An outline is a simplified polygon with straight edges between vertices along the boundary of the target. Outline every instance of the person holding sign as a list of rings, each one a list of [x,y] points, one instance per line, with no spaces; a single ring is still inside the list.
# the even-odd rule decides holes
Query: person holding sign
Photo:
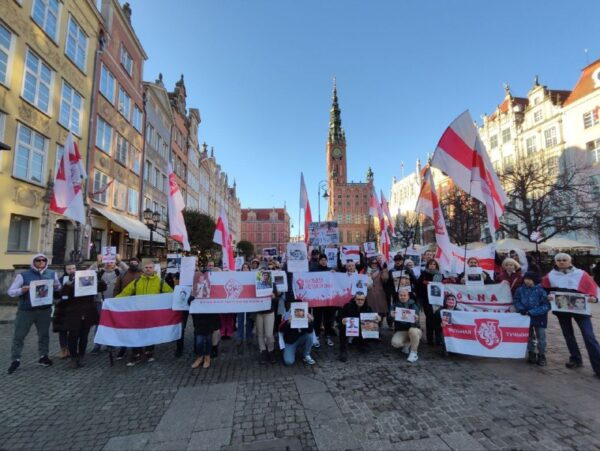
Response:
[[[457,303],[456,297],[452,294],[447,294],[444,298],[442,307],[435,312],[434,317],[434,325],[438,331],[438,335],[442,337],[442,354],[447,357],[448,354],[443,337],[443,331],[451,322],[451,311],[455,310]]]
[[[340,335],[340,348],[339,359],[342,363],[347,361],[347,335],[346,333],[348,321],[352,318],[359,318],[361,313],[369,313],[373,312],[366,299],[367,298],[364,292],[357,292],[351,300],[340,309],[338,316],[338,320]],[[359,322],[359,334],[353,338],[353,343],[356,342],[359,352],[366,352],[366,344],[360,333],[360,320]]]
[[[391,344],[393,348],[401,348],[405,354],[409,354],[407,360],[411,363],[418,361],[418,348],[422,333],[420,329],[419,318],[420,309],[417,303],[410,296],[409,292],[401,289],[398,293],[398,302],[394,303],[394,317],[396,309],[409,309],[415,311],[414,322],[410,322],[398,321],[397,317],[394,326],[395,332],[392,337]]]
[[[283,352],[283,356],[284,364],[289,366],[295,363],[296,353],[297,349],[302,348],[304,362],[309,365],[313,365],[317,362],[310,355],[313,343],[313,326],[312,324],[314,319],[311,314],[308,314],[308,328],[293,328],[291,324],[293,316],[290,310],[284,316],[283,321],[279,328],[279,332],[283,334],[283,341],[285,345]]]
[[[432,282],[443,282],[444,278],[440,270],[438,262],[434,259],[430,259],[427,263],[425,268],[422,270],[416,285],[416,294],[425,315],[426,323],[426,334],[428,345],[442,345],[443,339],[440,330],[435,327],[434,322],[434,311],[432,305],[430,304],[427,289],[428,285]]]
[[[554,256],[555,266],[543,279],[541,285],[548,291],[570,292],[587,294],[589,302],[597,303],[600,290],[591,276],[584,271],[573,266],[571,256],[565,253],[559,253]],[[582,357],[574,333],[572,321],[575,320],[581,331],[592,367],[596,375],[600,378],[600,345],[595,336],[592,323],[591,316],[574,313],[560,312],[553,312],[558,320],[570,354],[569,360],[566,364],[566,368],[573,369],[583,366]]]
[[[466,276],[465,274],[469,272],[468,268],[478,269],[484,284],[490,284],[494,283],[489,274],[480,267],[478,259],[474,257],[470,257],[467,261],[467,267],[468,267],[465,271],[458,275],[457,279],[459,280],[461,284],[467,284]]]
[[[32,325],[36,326],[38,337],[38,350],[40,357],[37,364],[47,367],[53,364],[48,357],[49,349],[49,331],[51,320],[52,295],[49,303],[37,306],[32,305],[32,293],[30,293],[30,285],[36,281],[49,281],[51,287],[57,292],[61,287],[57,274],[48,268],[48,258],[43,254],[37,254],[32,259],[30,268],[22,273],[16,275],[7,293],[11,297],[18,297],[19,299],[14,326],[11,354],[11,364],[8,370],[9,374],[15,373],[19,366],[25,339]]]
[[[381,318],[385,318],[389,311],[385,287],[388,281],[389,275],[387,268],[382,268],[376,257],[372,257],[369,261],[369,265],[367,269],[367,273],[371,281],[367,296],[367,300],[372,309],[379,314]]]
[[[335,337],[334,322],[336,311],[336,307],[313,307],[315,338],[313,345],[316,349],[320,347],[321,330],[323,325],[327,345],[331,347],[334,346],[333,337]],[[319,254],[318,259],[318,265],[312,267],[309,271],[312,272],[326,272],[331,270],[328,266],[328,260],[326,254]]]

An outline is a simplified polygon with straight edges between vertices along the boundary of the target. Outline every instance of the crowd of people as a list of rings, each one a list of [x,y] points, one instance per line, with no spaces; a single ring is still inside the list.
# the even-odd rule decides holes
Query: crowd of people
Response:
[[[293,365],[299,353],[305,364],[314,365],[315,361],[310,354],[314,348],[339,346],[339,361],[347,363],[349,347],[356,348],[358,352],[367,352],[371,343],[359,333],[346,336],[352,321],[363,313],[376,313],[379,330],[390,329],[391,346],[403,352],[410,363],[417,362],[422,341],[448,355],[444,342],[444,331],[451,321],[447,312],[460,308],[455,295],[445,294],[441,308],[429,302],[427,286],[433,282],[464,284],[467,271],[460,274],[449,274],[441,271],[432,251],[426,250],[419,260],[423,262],[419,267],[402,253],[395,254],[389,267],[381,255],[367,259],[362,253],[359,261],[338,262],[336,268],[329,268],[327,256],[315,248],[310,255],[309,272],[334,271],[350,274],[364,274],[368,277],[367,290],[359,291],[342,307],[315,307],[308,315],[308,327],[300,328],[292,327],[290,304],[295,301],[292,287],[292,273],[287,273],[290,291],[279,293],[274,283],[269,308],[253,313],[182,313],[181,337],[175,343],[174,357],[179,358],[183,356],[185,329],[191,315],[194,332],[193,344],[195,357],[191,365],[193,369],[211,367],[211,359],[218,357],[220,340],[234,340],[237,353],[243,354],[255,337],[260,364],[274,364],[281,360],[285,365]],[[39,365],[51,366],[53,362],[49,357],[49,329],[58,334],[59,358],[70,359],[70,366],[75,369],[83,367],[90,331],[98,325],[104,299],[172,292],[179,281],[179,273],[169,273],[162,277],[152,261],[144,262],[137,258],[104,263],[100,260],[89,268],[97,273],[97,295],[76,296],[74,286],[75,264],[67,264],[61,277],[49,268],[47,256],[40,254],[33,257],[30,269],[16,275],[8,291],[9,296],[19,298],[14,328],[9,375],[19,368],[25,338],[34,324],[37,330]],[[573,266],[571,256],[564,253],[555,254],[553,269],[543,275],[521,250],[513,250],[497,267],[493,277],[481,270],[484,284],[508,283],[513,299],[513,311],[531,317],[527,361],[542,366],[546,365],[546,329],[551,308],[549,296],[552,292],[582,293],[589,302],[597,302],[598,281],[582,270]],[[592,369],[600,378],[600,347],[594,333],[590,315],[574,311],[555,311],[570,356],[565,367],[572,369],[583,366],[583,358],[574,334],[573,321],[581,331]],[[116,360],[127,359],[127,367],[154,360],[154,345],[141,348],[109,348],[110,352],[116,351]],[[37,280],[51,281],[55,297],[53,304],[32,305],[29,294],[30,284]],[[286,266],[275,259],[255,259],[242,265],[239,271],[286,270]],[[191,301],[196,297],[206,297],[205,289],[200,282],[205,272],[222,271],[214,262],[209,260],[203,267],[197,269]],[[414,311],[410,321],[398,321],[394,312],[399,308]],[[468,268],[479,268],[479,263],[476,258],[468,258]],[[92,355],[102,352],[102,347],[96,343],[91,350]],[[596,264],[594,275],[599,276],[600,270]]]

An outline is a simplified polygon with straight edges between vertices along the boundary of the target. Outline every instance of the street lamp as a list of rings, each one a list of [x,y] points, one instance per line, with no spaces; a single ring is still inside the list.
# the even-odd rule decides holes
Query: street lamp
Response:
[[[321,180],[319,183],[318,188],[318,221],[321,222],[321,213],[320,206],[321,190],[323,189],[324,192],[322,196],[324,199],[328,199],[329,195],[327,191],[327,183],[329,183],[325,180]]]
[[[150,231],[150,246],[149,251],[150,257],[153,257],[153,234],[154,230],[156,230],[161,218],[161,214],[155,210],[154,212],[148,208],[143,211],[143,218],[146,225]]]

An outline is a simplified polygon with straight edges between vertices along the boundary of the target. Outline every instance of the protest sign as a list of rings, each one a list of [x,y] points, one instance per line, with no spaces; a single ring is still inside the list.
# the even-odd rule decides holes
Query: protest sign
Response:
[[[193,280],[196,269],[197,257],[182,257],[180,261],[180,274],[179,283],[182,285],[193,285]]]
[[[187,286],[182,284],[175,286],[172,299],[172,309],[179,311],[188,311],[189,309],[188,299],[192,294],[192,286]]]
[[[340,258],[341,262],[345,265],[348,261],[352,261],[356,263],[360,263],[360,247],[357,245],[342,245],[340,251]]]
[[[349,275],[345,273],[323,272],[304,272],[302,273],[294,273],[293,282],[293,291],[295,299],[308,302],[311,308],[331,306],[334,307],[340,307],[346,304],[352,297],[352,287],[356,277],[368,277],[363,275]]]
[[[367,275],[357,274],[353,274],[349,277],[353,278],[351,292],[352,296],[356,296],[356,293],[360,292],[366,295],[367,293],[369,278]]]
[[[260,297],[269,296],[273,293],[273,280],[271,275],[271,271],[265,270],[256,271],[255,279],[256,293],[256,297]]]
[[[580,293],[566,292],[551,292],[548,296],[551,306],[552,312],[559,312],[574,313],[584,315],[591,315],[591,310],[588,297],[584,294]]]
[[[269,247],[271,248],[263,248],[262,251],[262,255],[265,257],[270,258],[274,257],[278,255],[277,248],[273,247]]]
[[[338,248],[326,248],[325,250],[325,254],[327,257],[327,262],[328,268],[335,269],[337,266]]]
[[[284,293],[288,291],[288,287],[287,272],[280,270],[274,270],[276,271],[271,271],[273,280],[273,282],[276,286],[278,293]]]
[[[291,272],[299,272],[308,271],[308,262],[307,249],[304,243],[299,242],[297,243],[288,243],[287,246],[286,258],[288,271]]]
[[[103,263],[116,263],[116,255],[117,251],[115,246],[102,246],[101,249],[101,258]]]
[[[366,339],[371,338],[379,339],[379,330],[378,317],[377,313],[360,313],[360,325],[362,337]]]
[[[155,263],[154,265],[154,269],[157,275],[161,276],[162,269],[161,268],[160,263]]]
[[[345,325],[346,329],[346,337],[358,337],[359,335],[359,330],[360,328],[359,323],[360,319],[357,317],[348,317]]]
[[[395,307],[395,321],[410,323],[415,323],[416,320],[415,315],[415,311],[411,309],[398,307]]]
[[[442,310],[442,315],[446,314],[446,318],[450,317],[449,324],[444,327],[444,337],[447,351],[456,353],[486,357],[522,358],[526,355],[529,332],[530,316],[513,313],[504,313],[455,311]]]
[[[410,281],[410,277],[408,273],[404,270],[398,271],[392,271],[392,278],[394,286],[396,292],[405,291],[412,292],[412,287]]]
[[[271,307],[271,296],[261,297],[256,296],[256,272],[242,272],[229,271],[225,272],[197,273],[194,280],[193,293],[195,299],[191,302],[190,313],[222,313],[253,312],[267,310]]]
[[[512,312],[512,296],[509,284],[505,281],[498,284],[492,284],[480,286],[472,286],[456,284],[444,284],[444,296],[449,294],[454,295],[457,301],[457,310],[468,311],[508,312]]]
[[[176,253],[174,254],[167,254],[167,260],[166,273],[175,273],[180,272],[181,254]]]
[[[374,242],[365,242],[364,244],[363,242],[363,247],[366,257],[373,257],[377,255],[376,243]]]
[[[314,247],[321,247],[329,245],[339,244],[339,232],[338,223],[334,221],[326,221],[324,222],[313,222],[309,224],[308,231],[309,235],[308,244]]]
[[[292,302],[290,312],[291,310],[291,317],[290,328],[308,328],[308,303],[304,302]]]
[[[75,284],[74,289],[74,296],[77,297],[93,295],[97,295],[97,275],[96,271],[92,270],[87,270],[83,271],[76,271],[74,281]]]
[[[444,284],[440,282],[430,282],[427,286],[427,294],[430,305],[435,306],[442,306],[444,297]]]
[[[483,269],[479,267],[465,267],[465,285],[472,286],[483,286],[484,284],[483,273]]]
[[[245,260],[243,256],[237,256],[239,257],[235,257],[235,270],[237,271],[241,270]]]
[[[410,260],[414,263],[414,267],[416,268],[420,268],[421,264],[421,255],[416,249],[408,248],[406,251],[405,258],[407,261]]]
[[[47,305],[51,305],[53,301],[53,288],[54,280],[32,280],[29,285],[29,294],[30,302],[32,307],[37,307]]]

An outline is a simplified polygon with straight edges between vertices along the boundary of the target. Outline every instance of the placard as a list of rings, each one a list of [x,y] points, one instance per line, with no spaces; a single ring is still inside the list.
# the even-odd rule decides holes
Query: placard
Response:
[[[379,339],[379,330],[378,313],[360,313],[360,325],[362,337],[366,339],[372,338]]]
[[[368,283],[368,276],[360,274],[353,274],[352,276],[353,278],[351,292],[352,296],[356,296],[356,293],[361,292],[365,295],[367,295]]]
[[[357,337],[359,336],[360,326],[360,318],[356,317],[348,317],[345,325],[346,329],[346,336],[349,337]]]
[[[262,254],[263,256],[268,258],[272,258],[278,255],[277,248],[275,247],[272,247],[268,248],[263,248],[262,250]]]
[[[273,282],[276,286],[278,293],[284,293],[288,291],[288,287],[287,272],[280,270],[271,271],[273,280]]]
[[[427,294],[430,305],[435,306],[442,306],[444,298],[444,284],[440,282],[430,282],[427,286]]]
[[[483,272],[482,268],[478,267],[465,267],[465,285],[472,286],[484,286]]]
[[[326,221],[324,222],[313,222],[309,224],[308,231],[309,235],[308,244],[315,247],[323,247],[323,246],[339,244],[340,241],[338,223],[334,221]]]
[[[552,312],[561,312],[591,316],[591,310],[588,296],[582,293],[564,292],[550,292],[548,296],[551,306]]]
[[[308,328],[308,302],[291,302],[291,316],[290,327],[296,329]]]
[[[256,272],[256,297],[262,297],[271,295],[273,292],[273,281],[271,271],[267,270],[260,270]]]
[[[410,277],[405,270],[400,270],[398,271],[392,271],[392,277],[396,294],[401,290],[405,291],[412,292],[412,287],[410,281]]]
[[[325,248],[325,254],[327,257],[327,262],[328,268],[334,269],[337,268],[338,249],[336,248]]]
[[[160,263],[154,263],[154,267],[155,273],[159,275],[160,278],[162,272],[161,268]]]
[[[304,272],[308,271],[308,262],[307,249],[305,244],[301,242],[296,243],[287,243],[287,268],[289,272]]]
[[[116,255],[117,251],[115,246],[102,246],[101,249],[102,254],[101,258],[103,263],[116,263]]]
[[[245,260],[243,256],[237,256],[239,257],[235,257],[235,270],[237,271],[241,270]]]
[[[30,282],[29,287],[29,295],[31,306],[35,307],[47,305],[51,305],[53,301],[53,288],[54,280],[35,280]]]
[[[365,242],[364,244],[363,242],[363,247],[365,254],[367,258],[373,257],[377,255],[376,243],[374,242]]]
[[[416,321],[415,315],[415,311],[411,309],[398,307],[395,307],[395,321],[410,323],[415,323]]]
[[[180,272],[181,254],[176,253],[174,254],[167,254],[167,260],[166,273],[175,273]]]
[[[92,270],[84,270],[80,271],[76,271],[74,279],[75,286],[74,287],[74,296],[77,297],[95,295],[97,294],[97,275],[96,271]]]
[[[192,286],[197,263],[197,257],[182,257],[180,260],[180,271],[179,284],[184,285]]]
[[[189,311],[189,305],[188,300],[192,293],[192,286],[180,285],[182,284],[175,286],[173,294],[172,310],[183,311]]]
[[[340,258],[341,262],[345,265],[348,261],[352,261],[356,263],[360,263],[360,247],[357,245],[342,245],[340,252]]]

